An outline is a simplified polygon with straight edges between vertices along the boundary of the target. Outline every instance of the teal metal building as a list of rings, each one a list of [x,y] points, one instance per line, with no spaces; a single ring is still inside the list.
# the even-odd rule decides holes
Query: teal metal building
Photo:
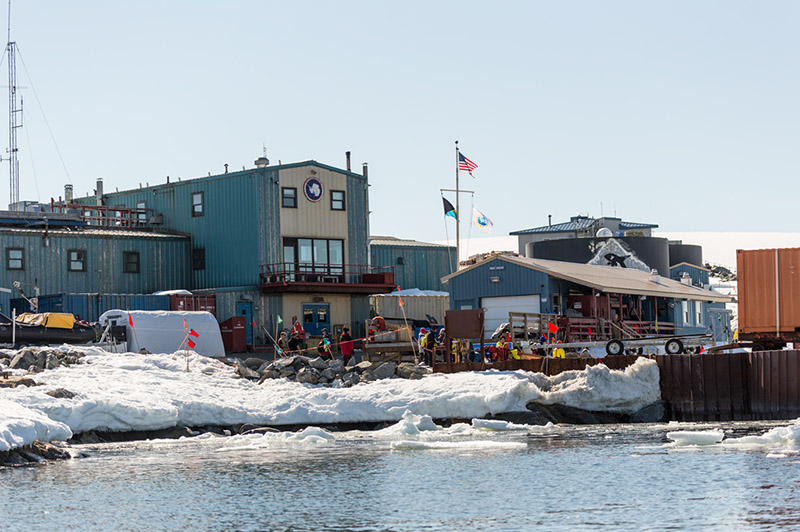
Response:
[[[172,235],[184,243],[182,257],[151,261],[156,267],[180,269],[185,275],[158,289],[184,289],[217,294],[217,317],[221,322],[232,316],[245,316],[249,343],[268,343],[266,331],[274,335],[279,323],[288,327],[296,318],[310,335],[318,335],[324,327],[334,332],[349,324],[355,338],[363,337],[369,313],[368,294],[389,292],[395,288],[394,268],[370,266],[368,252],[368,181],[366,164],[361,174],[312,161],[272,166],[258,162],[256,168],[183,181],[174,181],[132,190],[104,193],[102,181],[98,181],[95,195],[77,199],[54,205],[54,212],[80,211],[82,219],[95,226],[121,225],[159,235]],[[63,292],[92,290],[71,285],[53,290]]]
[[[421,290],[447,291],[448,287],[440,279],[454,272],[457,266],[456,253],[456,247],[408,240],[391,237],[375,236],[370,238],[370,256],[372,266],[394,267],[394,281],[402,289],[417,288]]]

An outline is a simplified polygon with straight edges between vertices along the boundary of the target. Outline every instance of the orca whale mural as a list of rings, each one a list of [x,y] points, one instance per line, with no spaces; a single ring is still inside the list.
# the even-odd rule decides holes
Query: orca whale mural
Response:
[[[592,242],[589,247],[594,254],[588,264],[637,269],[643,271],[650,272],[651,268],[643,261],[638,258],[633,250],[631,249],[623,242],[614,238],[610,238],[601,242]]]

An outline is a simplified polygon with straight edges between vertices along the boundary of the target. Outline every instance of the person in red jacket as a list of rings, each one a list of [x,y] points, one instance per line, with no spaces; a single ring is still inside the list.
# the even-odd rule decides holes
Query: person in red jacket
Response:
[[[342,354],[344,365],[347,366],[350,360],[353,355],[354,348],[352,338],[349,333],[349,327],[343,327],[343,331],[340,337],[340,349]]]

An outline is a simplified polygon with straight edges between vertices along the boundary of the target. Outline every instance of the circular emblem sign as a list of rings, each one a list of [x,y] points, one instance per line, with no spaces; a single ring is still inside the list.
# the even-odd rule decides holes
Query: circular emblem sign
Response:
[[[323,192],[323,187],[321,182],[317,178],[311,177],[305,181],[303,189],[304,190],[304,194],[308,200],[314,202],[318,202],[322,198]]]

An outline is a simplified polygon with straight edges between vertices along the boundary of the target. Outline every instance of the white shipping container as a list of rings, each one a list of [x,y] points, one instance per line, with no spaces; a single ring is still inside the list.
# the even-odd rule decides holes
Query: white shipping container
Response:
[[[403,319],[403,312],[399,304],[401,297],[404,305],[405,317],[409,320],[426,320],[428,315],[433,317],[440,326],[444,324],[445,313],[450,307],[449,294],[445,292],[433,291],[424,291],[417,289],[409,289],[386,294],[370,295],[370,303],[373,310],[376,314],[387,319]]]

